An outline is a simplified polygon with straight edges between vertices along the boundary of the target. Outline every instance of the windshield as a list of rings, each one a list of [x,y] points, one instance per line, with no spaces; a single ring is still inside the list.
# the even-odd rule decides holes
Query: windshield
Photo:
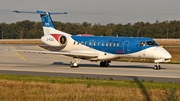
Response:
[[[160,46],[154,41],[145,41],[147,42],[144,41],[140,43],[140,46]]]
[[[154,41],[146,41],[146,45],[153,46],[158,46],[158,44]]]

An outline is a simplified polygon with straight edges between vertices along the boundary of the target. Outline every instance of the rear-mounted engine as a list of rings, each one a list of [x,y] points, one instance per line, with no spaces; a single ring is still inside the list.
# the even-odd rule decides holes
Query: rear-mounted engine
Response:
[[[41,37],[41,41],[46,44],[52,46],[61,47],[65,47],[67,43],[67,37],[63,35],[59,34],[50,34],[52,35],[48,35]]]
[[[64,36],[60,36],[59,40],[60,46],[62,45],[66,45],[67,43],[67,38]]]

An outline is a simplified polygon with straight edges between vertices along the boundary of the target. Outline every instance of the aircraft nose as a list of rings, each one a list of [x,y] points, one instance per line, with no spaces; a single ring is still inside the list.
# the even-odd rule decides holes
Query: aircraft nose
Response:
[[[168,52],[167,51],[165,58],[169,59],[172,58],[171,54]]]
[[[168,59],[172,58],[171,54],[165,49],[161,47],[158,47],[155,49],[157,53],[156,52],[157,56],[155,57],[159,58]]]

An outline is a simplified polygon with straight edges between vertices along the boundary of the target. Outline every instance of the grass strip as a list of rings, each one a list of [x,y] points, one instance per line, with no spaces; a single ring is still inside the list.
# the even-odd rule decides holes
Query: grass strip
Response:
[[[66,84],[84,84],[88,86],[88,85],[95,86],[105,86],[122,87],[139,88],[143,87],[149,89],[154,89],[171,88],[169,89],[178,88],[176,89],[180,90],[180,84],[175,82],[159,82],[147,81],[144,80],[140,81],[137,79],[133,80],[135,81],[118,80],[114,80],[111,78],[108,79],[110,80],[105,79],[93,78],[83,77],[82,75],[82,78],[72,78],[58,77],[40,76],[21,75],[20,75],[2,74],[0,74],[0,79],[3,80],[19,81],[24,82],[36,82],[49,83]]]
[[[130,81],[114,80],[111,78],[108,80],[104,80],[97,78],[87,78],[82,76],[82,78],[75,78],[77,79],[71,78],[54,77],[44,76],[36,76],[22,75],[18,75],[0,74],[0,100],[3,101],[31,101],[35,99],[37,100],[35,101],[179,101],[180,99],[180,84],[178,83],[167,83],[148,81],[140,81],[137,79],[133,80],[135,81]]]

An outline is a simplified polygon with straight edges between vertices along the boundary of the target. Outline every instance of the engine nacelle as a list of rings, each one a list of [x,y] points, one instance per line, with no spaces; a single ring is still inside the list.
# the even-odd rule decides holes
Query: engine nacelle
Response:
[[[61,47],[66,46],[67,42],[67,40],[66,36],[59,34],[52,34],[48,35],[41,37],[41,41],[46,44],[52,46],[63,46]]]

